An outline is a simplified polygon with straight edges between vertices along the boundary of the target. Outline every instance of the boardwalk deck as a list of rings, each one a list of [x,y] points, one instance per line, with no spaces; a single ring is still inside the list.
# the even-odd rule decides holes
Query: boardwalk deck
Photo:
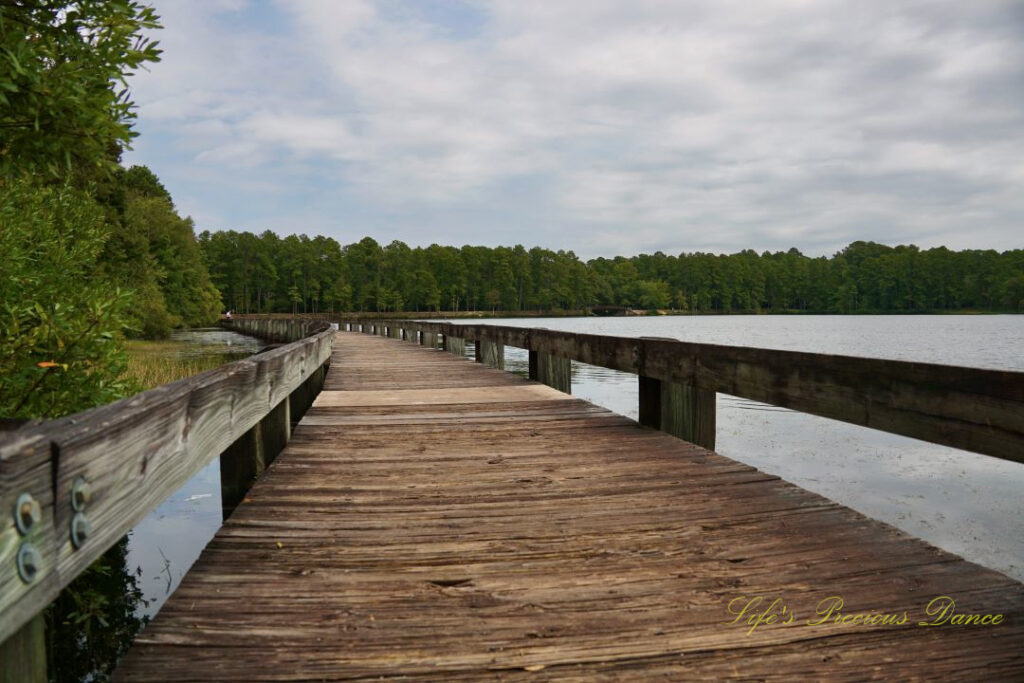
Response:
[[[786,482],[541,385],[437,351],[390,339],[340,332],[324,391],[296,429],[285,451],[249,493],[121,664],[115,678],[128,681],[417,679],[450,680],[672,680],[739,677],[759,679],[1024,679],[1024,586]],[[929,602],[940,595],[955,599],[957,613],[1004,614],[1001,625],[921,626]],[[842,614],[906,615],[906,624],[810,623],[822,599],[842,597]],[[729,613],[759,595],[780,619],[754,628]]]

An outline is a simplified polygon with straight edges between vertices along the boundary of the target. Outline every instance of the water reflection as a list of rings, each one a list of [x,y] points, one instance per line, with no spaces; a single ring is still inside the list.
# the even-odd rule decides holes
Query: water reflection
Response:
[[[146,602],[140,605],[140,615],[151,617],[156,614],[164,602],[177,587],[185,574],[220,527],[222,519],[220,491],[220,477],[219,460],[214,460],[140,522],[130,533],[128,561],[130,566],[139,568],[139,585]]]
[[[127,538],[123,538],[89,566],[62,591],[46,611],[47,667],[49,679],[58,683],[106,680],[120,656],[126,652],[147,620],[137,609],[144,602],[135,573],[126,559]]]

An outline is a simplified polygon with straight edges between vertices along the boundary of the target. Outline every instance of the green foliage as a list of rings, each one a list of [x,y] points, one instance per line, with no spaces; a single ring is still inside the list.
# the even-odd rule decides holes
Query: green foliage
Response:
[[[99,258],[101,269],[108,279],[133,293],[133,305],[128,312],[133,335],[152,339],[166,337],[173,327],[212,325],[220,312],[220,296],[211,281],[196,241],[192,221],[177,214],[168,192],[148,168],[135,165],[126,171],[122,169],[107,183],[103,203],[107,209],[110,235]]]
[[[661,281],[655,280],[642,280],[637,283],[638,295],[638,301],[641,307],[647,309],[661,309],[668,308],[671,302],[671,295],[667,284]]]
[[[128,233],[145,239],[153,266],[153,270],[159,277],[159,286],[162,298],[175,326],[195,327],[213,324],[219,315],[220,297],[210,278],[197,245],[191,220],[182,218],[176,214],[170,201],[160,197],[136,196],[130,192],[126,200],[124,223]]]
[[[674,256],[659,253],[582,262],[571,252],[521,247],[438,246],[414,249],[399,241],[383,246],[368,237],[345,247],[328,238],[228,231],[200,234],[200,244],[214,282],[223,294],[223,307],[242,312],[308,312],[346,310],[394,311],[461,310],[545,311],[582,309],[598,304],[650,309],[674,308],[691,312],[807,311],[812,312],[911,312],[973,309],[1017,311],[1024,306],[1024,252],[921,250],[913,246],[892,247],[857,241],[831,258],[808,258],[795,249],[776,253],[747,250],[729,255],[697,253]]]
[[[158,59],[159,51],[141,32],[159,27],[153,10],[131,0],[0,0],[0,375],[0,417],[54,418],[118,399],[134,391],[134,383],[124,378],[123,333],[134,309],[139,330],[160,334],[179,318],[207,319],[216,298],[203,269],[190,224],[177,217],[165,188],[147,169],[122,171],[116,163],[133,136],[133,113],[126,82],[133,69]],[[126,570],[126,541],[114,546],[65,589],[46,613],[50,680],[104,680],[143,624],[135,613],[141,597],[135,576]],[[168,312],[164,302],[162,269],[181,266],[182,277],[192,281],[170,289],[182,304]],[[160,207],[134,205],[143,196]]]
[[[134,197],[162,199],[170,204],[173,211],[173,201],[170,194],[152,171],[146,166],[135,165],[126,170],[120,170],[120,185],[126,193]]]
[[[41,188],[26,180],[12,181],[0,196],[0,252],[5,256],[0,264],[0,415],[7,417],[58,417],[120,398],[129,389],[120,378],[126,361],[119,338],[123,329],[128,296],[97,275],[96,261],[108,235],[102,209],[85,194],[66,187]]]
[[[153,9],[129,0],[12,0],[0,4],[0,174],[28,173],[53,179],[68,178],[74,171],[92,178],[115,172],[118,150],[127,147],[133,135],[131,123],[135,116],[126,81],[132,70],[160,59],[156,43],[142,36],[142,31],[160,27]]]
[[[153,338],[165,337],[181,321],[168,310],[161,284],[164,274],[155,255],[151,253],[148,231],[136,224],[131,224],[124,215],[110,211],[109,222],[109,237],[98,257],[98,263],[104,278],[132,294],[132,306],[128,309],[129,325],[132,335]]]

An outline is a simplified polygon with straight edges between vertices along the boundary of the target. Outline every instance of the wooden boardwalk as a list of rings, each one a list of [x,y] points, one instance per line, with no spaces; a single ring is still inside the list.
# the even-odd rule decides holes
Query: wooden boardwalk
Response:
[[[437,680],[518,680],[867,679],[1024,680],[1024,586],[788,483],[534,382],[407,342],[340,332],[324,390],[299,425],[286,449],[254,487],[120,665],[114,679],[132,681],[420,679]],[[955,599],[955,613],[1004,614],[1002,624],[922,626],[928,603],[940,595]],[[814,624],[816,609],[829,597],[842,597],[847,623]],[[894,620],[906,614],[906,624],[852,624],[857,613]],[[753,611],[780,615],[750,631]],[[762,602],[733,624],[736,612],[757,596]]]

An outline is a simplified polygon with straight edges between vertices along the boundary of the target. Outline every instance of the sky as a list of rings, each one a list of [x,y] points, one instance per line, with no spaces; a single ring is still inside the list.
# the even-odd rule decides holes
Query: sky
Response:
[[[780,0],[383,0],[154,0],[164,28],[153,34],[164,51],[161,61],[131,77],[139,135],[124,162],[149,166],[172,193],[179,211],[194,218],[197,231],[228,229],[331,236],[346,245],[368,235],[380,242],[538,246],[571,250],[583,258],[646,253],[773,251],[796,247],[810,256],[831,255],[854,240],[960,248],[1024,248],[1024,4],[1018,0],[969,2]]]

